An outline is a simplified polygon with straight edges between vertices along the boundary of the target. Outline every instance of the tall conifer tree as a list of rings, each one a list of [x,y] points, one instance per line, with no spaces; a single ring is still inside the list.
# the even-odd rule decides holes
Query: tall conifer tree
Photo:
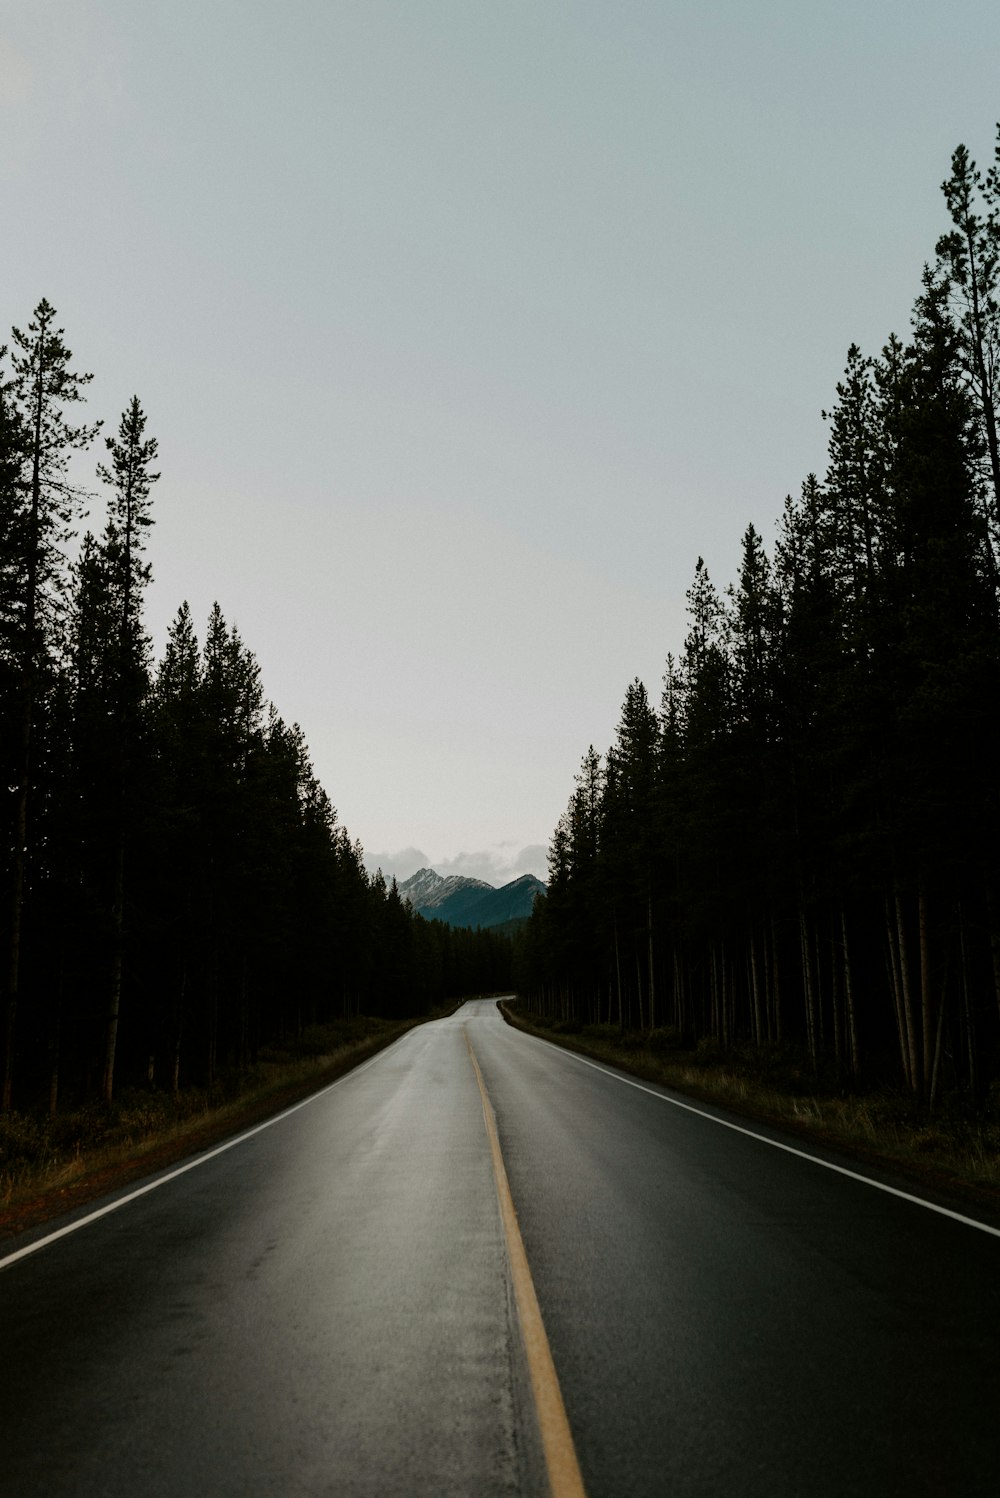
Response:
[[[66,419],[65,408],[83,400],[91,375],[74,372],[70,366],[72,355],[55,323],[56,311],[44,298],[37,306],[26,333],[14,328],[13,378],[9,388],[19,428],[23,433],[23,464],[20,480],[22,498],[23,562],[18,584],[18,732],[8,959],[4,1074],[0,1096],[0,1106],[7,1111],[12,1103],[15,1030],[21,971],[21,941],[27,870],[33,733],[40,680],[53,634],[65,606],[65,574],[62,550],[81,507],[82,493],[67,478],[70,454],[90,444],[101,423],[74,425]]]
[[[112,1099],[125,943],[125,905],[126,851],[130,819],[133,813],[135,760],[139,744],[140,716],[148,684],[148,646],[141,619],[142,594],[151,577],[151,568],[143,559],[146,531],[152,524],[151,491],[160,474],[150,471],[159,451],[156,439],[145,435],[146,417],[135,395],[120,420],[118,436],[105,439],[111,463],[98,465],[98,475],[111,489],[104,545],[105,561],[113,618],[111,677],[108,717],[114,728],[114,767],[109,831],[112,846],[111,913],[111,957],[102,1088],[106,1102]]]

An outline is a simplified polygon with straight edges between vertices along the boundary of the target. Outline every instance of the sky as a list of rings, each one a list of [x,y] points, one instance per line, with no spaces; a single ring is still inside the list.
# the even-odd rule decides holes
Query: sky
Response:
[[[658,704],[665,658],[683,647],[686,593],[700,555],[720,588],[732,580],[748,522],[770,537],[785,495],[825,464],[827,408],[852,341],[874,354],[893,330],[905,336],[921,270],[946,222],[940,186],[959,141],[988,166],[1000,109],[1000,14],[994,0],[604,0],[160,0],[0,0],[0,326],[25,326],[42,296],[55,305],[77,368],[94,372],[88,413],[112,428],[135,393],[161,446],[147,618],[158,651],[182,599],[202,628],[215,599],[258,659],[267,698],[304,730],[317,774],[370,864],[402,879],[422,865],[499,882],[545,869],[545,849],[587,747],[611,744],[628,683],[638,675]]]

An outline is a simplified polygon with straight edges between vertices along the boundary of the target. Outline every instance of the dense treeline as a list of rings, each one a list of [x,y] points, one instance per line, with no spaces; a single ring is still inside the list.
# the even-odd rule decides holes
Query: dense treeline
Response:
[[[371,878],[312,770],[302,733],[266,703],[255,658],[216,604],[201,643],[186,603],[177,612],[161,661],[155,663],[141,608],[152,571],[146,557],[158,452],[138,399],[132,399],[97,471],[107,508],[104,529],[74,540],[88,496],[70,481],[71,458],[96,440],[99,425],[72,422],[91,376],[75,372],[52,306],[43,300],[0,368],[0,744],[5,792],[5,979],[3,1107],[95,1095],[111,1100],[117,1077],[171,1087],[211,1084],[221,1067],[249,1065],[260,1045],[344,1015],[414,1016],[450,996],[508,983],[510,943],[486,933],[461,932],[415,917],[379,874]]]
[[[943,188],[951,221],[923,275],[908,344],[892,336],[877,358],[851,346],[829,422],[829,468],[786,501],[771,556],[752,525],[745,531],[738,580],[720,596],[700,558],[688,596],[689,627],[679,659],[669,657],[658,711],[638,679],[629,686],[614,744],[603,757],[589,749],[551,844],[549,893],[533,915],[522,957],[521,990],[545,1013],[632,1028],[672,1027],[683,1043],[799,1046],[813,1068],[835,1070],[848,1085],[865,1073],[901,1077],[918,1104],[932,1107],[945,1089],[978,1105],[1000,1074],[1000,882],[998,878],[1000,465],[996,385],[1000,347],[1000,144],[996,164],[984,179],[961,146]]]

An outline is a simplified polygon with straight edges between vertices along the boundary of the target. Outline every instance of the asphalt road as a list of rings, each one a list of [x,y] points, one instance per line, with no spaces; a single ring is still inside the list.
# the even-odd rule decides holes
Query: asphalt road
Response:
[[[508,1028],[485,1000],[419,1028],[306,1104],[142,1196],[9,1264],[0,1273],[0,1493],[18,1498],[206,1494],[468,1498],[547,1493],[548,1487],[479,1089],[465,1037],[470,1037],[497,1120],[500,1146],[585,1485],[590,1498],[850,1495],[990,1495],[1000,1492],[1000,1239],[781,1150]]]

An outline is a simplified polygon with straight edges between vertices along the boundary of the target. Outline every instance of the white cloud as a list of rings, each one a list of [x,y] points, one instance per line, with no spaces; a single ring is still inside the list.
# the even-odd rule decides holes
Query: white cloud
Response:
[[[545,848],[535,845],[515,852],[516,844],[502,843],[487,849],[474,852],[462,852],[453,858],[441,861],[435,865],[436,870],[444,876],[455,874],[480,879],[499,887],[526,873],[532,873],[544,880],[546,876]]]
[[[509,871],[509,866],[503,852],[487,850],[472,852],[461,852],[453,858],[440,861],[437,871],[445,877],[454,875],[481,880],[498,887],[514,876]]]

